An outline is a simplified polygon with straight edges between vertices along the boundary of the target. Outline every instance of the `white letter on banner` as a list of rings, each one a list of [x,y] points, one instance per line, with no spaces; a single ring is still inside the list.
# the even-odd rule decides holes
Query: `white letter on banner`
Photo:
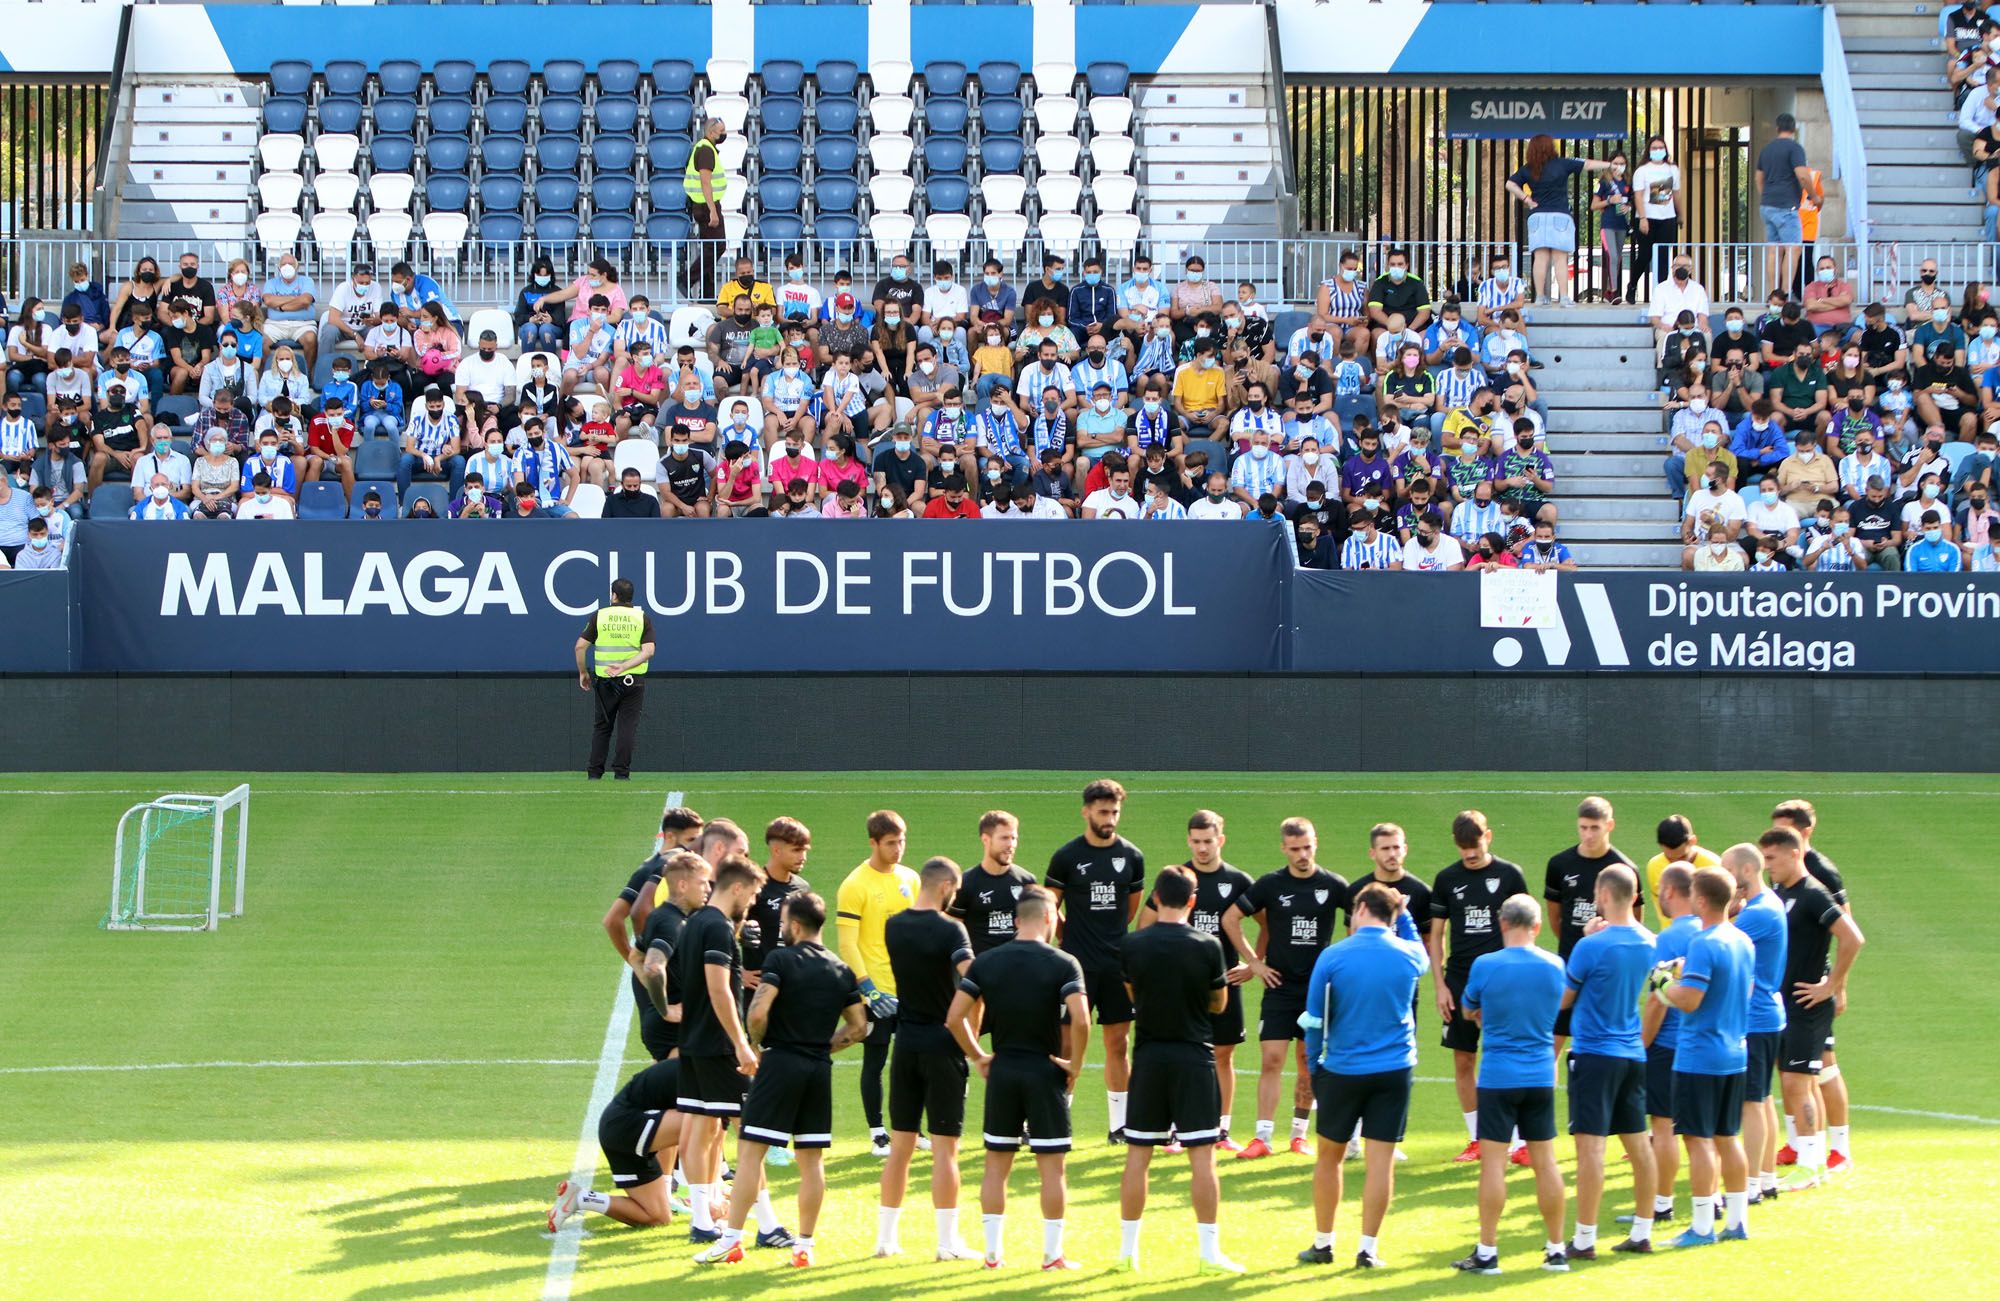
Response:
[[[936,586],[938,581],[935,574],[919,575],[915,573],[915,562],[920,559],[935,561],[939,553],[929,552],[908,551],[903,554],[903,615],[908,616],[913,613],[913,588],[919,584]]]
[[[1178,605],[1175,600],[1174,579],[1174,553],[1170,549],[1164,553],[1162,563],[1163,576],[1162,587],[1162,613],[1167,616],[1194,616],[1198,614],[1198,608],[1193,605]]]
[[[733,614],[741,611],[745,602],[745,594],[740,582],[742,567],[741,559],[732,552],[706,552],[706,575],[707,579],[706,614]],[[726,587],[733,592],[733,601],[726,606],[717,604],[718,589]]]
[[[440,578],[435,585],[440,596],[434,599],[426,593],[424,577],[434,570],[455,575],[463,566],[457,555],[439,550],[429,550],[418,554],[405,567],[403,578],[404,593],[409,604],[417,613],[433,617],[445,616],[456,612],[463,606],[469,585],[465,578]]]
[[[1143,557],[1128,551],[1107,553],[1092,566],[1088,580],[1089,592],[1092,603],[1102,612],[1117,618],[1131,617],[1140,613],[1152,602],[1157,589],[1157,580],[1150,566]],[[1139,601],[1128,607],[1113,606],[1102,595],[1099,585],[1102,573],[1110,563],[1121,560],[1128,561],[1138,568],[1145,578],[1144,592]]]
[[[552,560],[545,571],[544,584],[544,595],[549,604],[559,612],[571,616],[580,616],[589,614],[595,610],[598,603],[594,600],[584,605],[570,605],[557,596],[555,586],[557,572],[567,563],[578,560],[600,566],[601,562],[594,553],[582,550],[572,550],[561,553]]]
[[[1045,557],[1045,614],[1049,616],[1071,615],[1080,612],[1086,596],[1078,579],[1082,572],[1082,566],[1077,556],[1070,553],[1047,553]],[[1059,589],[1067,590],[1070,598],[1066,607],[1058,607],[1057,594]]]
[[[671,607],[664,606],[658,597],[656,588],[658,557],[656,552],[648,551],[646,555],[646,574],[645,595],[647,604],[653,613],[663,616],[678,616],[687,613],[693,607],[698,586],[696,575],[696,554],[691,551],[684,553],[685,566],[683,595],[679,604]]]
[[[361,614],[371,605],[380,605],[394,615],[407,615],[409,611],[399,584],[397,575],[385,552],[364,553],[347,606],[347,615]]]
[[[849,574],[850,561],[868,561],[873,553],[865,552],[843,551],[836,554],[836,613],[840,615],[860,614],[865,615],[872,613],[872,607],[851,601],[847,591],[850,586],[867,587],[872,583],[872,577],[868,573]]]
[[[302,606],[304,614],[310,616],[337,616],[344,612],[343,602],[324,596],[323,555],[318,552],[305,552],[303,556],[303,597]]]
[[[246,592],[237,613],[248,616],[268,605],[287,615],[296,616],[301,613],[297,595],[280,553],[258,553],[246,585]]]
[[[778,615],[811,613],[822,605],[827,595],[829,584],[829,573],[824,563],[813,553],[782,550],[776,553],[775,596],[775,611]],[[817,590],[809,603],[790,604],[787,595],[787,563],[794,560],[802,562],[811,567],[817,578]]]
[[[233,617],[237,609],[228,557],[220,551],[207,554],[200,577],[195,576],[187,552],[172,552],[167,558],[160,609],[161,617],[176,617],[184,604],[188,613],[197,616],[206,616],[211,599],[215,601],[218,614]]]
[[[942,579],[940,584],[946,607],[953,615],[961,617],[974,617],[984,613],[990,607],[992,594],[992,559],[990,554],[982,553],[981,561],[982,577],[982,594],[977,605],[962,607],[956,603],[952,589],[951,574],[952,552],[942,552]]]
[[[1012,568],[1011,580],[1013,593],[1012,612],[1015,617],[1022,617],[1025,591],[1025,581],[1023,575],[1023,564],[1040,560],[1040,553],[1028,552],[994,552],[994,559]]]
[[[479,567],[472,582],[472,588],[463,612],[469,615],[483,613],[488,605],[502,605],[510,614],[525,615],[527,611],[510,559],[506,553],[490,551],[482,553]]]

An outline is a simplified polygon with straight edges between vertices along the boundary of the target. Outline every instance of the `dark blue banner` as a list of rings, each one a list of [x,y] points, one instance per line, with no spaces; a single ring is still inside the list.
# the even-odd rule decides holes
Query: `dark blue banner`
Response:
[[[657,669],[677,671],[1251,671],[1283,668],[1286,587],[1292,562],[1279,529],[1107,522],[1085,526],[1003,521],[905,524],[751,521],[474,523],[424,521],[224,524],[85,523],[76,555],[85,667],[94,671],[455,672],[560,670],[571,665],[576,637],[617,576],[631,579],[655,624]]]
[[[0,648],[0,671],[30,673],[63,673],[75,667],[72,633],[71,575],[66,571],[24,571],[0,570]]]
[[[1559,138],[1624,139],[1628,132],[1627,92],[1622,89],[1481,89],[1453,87],[1446,91],[1446,135],[1453,139],[1530,138],[1541,133]]]

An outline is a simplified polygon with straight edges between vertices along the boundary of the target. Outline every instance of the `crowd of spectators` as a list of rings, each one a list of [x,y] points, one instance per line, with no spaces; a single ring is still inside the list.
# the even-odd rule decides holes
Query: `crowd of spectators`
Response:
[[[323,288],[287,254],[260,285],[240,259],[213,283],[191,253],[167,276],[148,258],[110,293],[80,264],[53,318],[39,298],[23,302],[10,333],[0,465],[46,496],[61,532],[111,485],[130,485],[129,516],[146,521],[293,518],[303,485],[338,481],[355,517],[537,518],[581,513],[615,517],[1223,519],[1281,524],[1305,567],[1453,569],[1489,565],[1574,566],[1554,532],[1554,474],[1522,316],[1524,282],[1504,255],[1460,298],[1435,295],[1396,248],[1378,277],[1362,279],[1358,253],[1342,255],[1303,325],[1281,338],[1255,284],[1216,285],[1197,254],[1171,270],[1138,255],[1124,279],[1108,278],[1098,257],[1045,257],[1040,277],[1018,284],[993,260],[966,281],[948,260],[924,269],[897,255],[867,287],[843,270],[815,284],[795,253],[765,279],[747,258],[698,321],[660,313],[603,258],[568,276],[541,258],[510,303],[515,347],[490,330],[471,340],[460,312],[432,278],[399,263],[382,279],[365,263]],[[356,486],[360,454],[377,439],[393,446],[395,491]],[[443,483],[444,508],[412,484]]]

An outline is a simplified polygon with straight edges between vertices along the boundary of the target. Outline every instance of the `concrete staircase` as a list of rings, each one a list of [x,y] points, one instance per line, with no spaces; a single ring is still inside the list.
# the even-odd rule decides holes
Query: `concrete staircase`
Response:
[[[1254,75],[1177,77],[1169,84],[1156,81],[1135,85],[1136,131],[1143,178],[1143,240],[1154,258],[1171,262],[1198,251],[1209,259],[1208,277],[1217,283],[1236,270],[1230,263],[1229,241],[1280,239],[1285,229],[1277,119],[1265,79]]]
[[[1945,54],[1938,32],[1939,4],[1912,0],[1837,0],[1837,16],[1867,153],[1869,206],[1874,239],[1925,243],[1979,239],[1984,205],[1972,194],[1970,170],[1956,147],[1956,116],[1944,72]]]
[[[1678,568],[1680,504],[1668,495],[1661,468],[1666,449],[1653,362],[1652,331],[1639,311],[1630,308],[1537,306],[1527,309],[1525,327],[1534,355],[1544,368],[1536,374],[1537,387],[1550,408],[1548,447],[1557,472],[1558,536],[1572,548],[1582,568]]]
[[[145,82],[132,89],[132,117],[124,124],[123,157],[113,161],[123,171],[110,236],[130,240],[243,240],[250,222],[251,166],[258,136],[259,111],[243,84],[233,78],[208,81]]]

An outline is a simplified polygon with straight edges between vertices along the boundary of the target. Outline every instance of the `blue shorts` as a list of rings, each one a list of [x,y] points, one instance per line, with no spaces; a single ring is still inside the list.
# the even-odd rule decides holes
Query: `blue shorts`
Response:
[[[1759,210],[1764,222],[1766,241],[1772,243],[1801,243],[1803,238],[1801,220],[1798,208],[1780,208],[1760,205]]]
[[[1571,1054],[1569,1060],[1569,1133],[1602,1136],[1644,1133],[1648,1127],[1646,1117],[1646,1064],[1637,1059],[1591,1054]]]
[[[1516,1129],[1525,1142],[1551,1141],[1557,1136],[1553,1087],[1519,1088],[1491,1088],[1482,1086],[1477,1089],[1478,1103],[1476,1128],[1478,1140],[1509,1143]]]
[[[1745,1075],[1744,1101],[1749,1102],[1760,1102],[1770,1098],[1773,1074],[1780,1057],[1782,1031],[1752,1032],[1746,1038],[1748,1060]]]
[[[1673,1092],[1675,1047],[1655,1045],[1648,1046],[1646,1066],[1646,1109],[1649,1116],[1672,1119],[1674,1092]]]
[[[1527,221],[1527,238],[1530,251],[1546,249],[1568,253],[1574,252],[1576,245],[1576,232],[1573,218],[1568,213],[1547,213],[1530,211]]]
[[[1719,1075],[1675,1071],[1673,1078],[1673,1100],[1675,1129],[1682,1138],[1701,1138],[1734,1137],[1740,1132],[1744,1091],[1744,1074]]]

